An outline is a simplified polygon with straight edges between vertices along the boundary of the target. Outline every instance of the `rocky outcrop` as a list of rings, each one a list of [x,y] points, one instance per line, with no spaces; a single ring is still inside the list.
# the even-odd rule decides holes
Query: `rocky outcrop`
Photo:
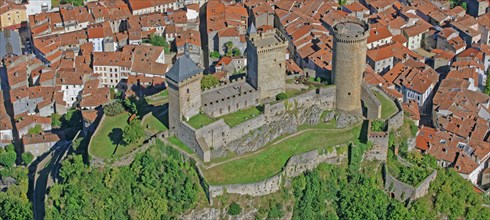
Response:
[[[288,133],[295,133],[297,130],[297,123],[294,117],[288,114],[285,114],[282,120],[273,121],[251,132],[247,135],[230,143],[226,148],[217,149],[217,151],[223,151],[228,150],[240,154],[244,153],[258,150],[264,146],[268,143],[282,135]],[[213,152],[213,156],[217,156],[216,153],[217,153]],[[221,154],[223,152],[219,152]]]
[[[360,117],[348,114],[343,113],[339,113],[336,118],[337,122],[337,128],[344,128],[355,125],[356,124],[363,118],[360,118]]]

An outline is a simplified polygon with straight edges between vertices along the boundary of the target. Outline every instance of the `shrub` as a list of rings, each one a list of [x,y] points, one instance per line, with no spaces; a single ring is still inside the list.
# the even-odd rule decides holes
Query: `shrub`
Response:
[[[124,108],[121,102],[116,101],[108,104],[103,108],[104,112],[107,116],[115,116],[124,112]]]
[[[56,127],[60,127],[62,124],[61,117],[62,116],[56,113],[54,113],[51,115],[52,123],[51,122],[52,126]]]
[[[288,95],[285,93],[280,93],[276,95],[276,99],[277,101],[284,100],[288,98]]]
[[[33,161],[34,157],[32,153],[30,152],[23,152],[21,156],[22,160],[26,165],[31,163]]]
[[[232,202],[229,207],[228,211],[227,212],[228,214],[233,216],[236,215],[240,214],[241,213],[241,209],[240,205],[235,202]]]
[[[210,53],[210,57],[216,59],[220,58],[221,55],[220,54],[218,51],[213,51]]]
[[[371,131],[378,132],[380,132],[384,130],[384,128],[385,122],[380,120],[376,120],[371,122]]]
[[[219,80],[212,75],[204,75],[201,81],[201,87],[202,89],[206,89],[211,88],[217,85],[219,85]]]
[[[11,167],[15,164],[16,158],[17,156],[13,145],[11,144],[7,146],[3,149],[0,148],[0,165],[6,167]]]

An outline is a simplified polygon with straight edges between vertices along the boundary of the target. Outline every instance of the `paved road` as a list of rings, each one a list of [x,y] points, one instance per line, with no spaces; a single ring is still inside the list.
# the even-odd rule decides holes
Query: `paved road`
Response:
[[[51,151],[43,160],[38,163],[33,182],[33,203],[34,219],[44,219],[45,211],[45,204],[44,204],[47,192],[47,188],[53,185],[57,176],[58,176],[61,165],[61,161],[63,157],[71,145],[71,141],[63,141],[54,146]]]

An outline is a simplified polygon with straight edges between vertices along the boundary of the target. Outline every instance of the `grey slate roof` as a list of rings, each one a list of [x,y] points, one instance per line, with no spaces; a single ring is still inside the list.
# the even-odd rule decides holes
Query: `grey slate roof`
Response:
[[[199,68],[189,57],[184,55],[180,57],[166,74],[166,77],[178,83],[179,83],[186,79],[198,74],[199,73],[203,71],[203,69]]]
[[[22,55],[20,37],[18,32],[16,31],[4,30],[6,31],[0,31],[0,59],[7,55],[8,54]]]

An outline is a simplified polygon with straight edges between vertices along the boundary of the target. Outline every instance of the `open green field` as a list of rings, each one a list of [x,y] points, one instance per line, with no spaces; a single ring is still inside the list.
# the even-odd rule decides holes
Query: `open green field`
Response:
[[[188,120],[187,123],[191,126],[196,129],[198,129],[215,121],[211,118],[203,114],[197,114]]]
[[[161,120],[156,117],[153,114],[149,116],[143,121],[143,128],[148,131],[149,131],[154,134],[158,133],[159,132],[168,130],[168,129],[161,121]]]
[[[382,107],[382,111],[381,116],[382,119],[387,119],[389,118],[397,112],[398,110],[394,102],[378,92],[373,91],[375,92],[374,93],[381,103]]]
[[[233,127],[253,118],[256,117],[261,114],[261,112],[257,107],[253,107],[251,108],[242,110],[226,115],[219,117],[223,118],[225,123],[229,125],[231,127]]]
[[[270,177],[280,172],[290,157],[313,150],[336,145],[347,143],[358,138],[361,129],[359,124],[359,126],[343,129],[321,129],[309,130],[302,133],[297,133],[278,141],[273,142],[264,148],[260,153],[254,154],[253,153],[240,159],[224,163],[207,170],[203,169],[205,177],[210,184],[225,184],[248,183],[259,181]]]
[[[138,143],[129,145],[120,145],[116,147],[117,144],[113,142],[121,141],[122,131],[127,124],[127,121],[129,117],[128,114],[122,114],[117,116],[111,117],[106,116],[103,121],[100,122],[99,127],[92,137],[91,145],[89,147],[89,151],[91,155],[105,159],[109,159],[113,157],[118,157],[122,155],[126,154],[137,148],[142,143]]]

